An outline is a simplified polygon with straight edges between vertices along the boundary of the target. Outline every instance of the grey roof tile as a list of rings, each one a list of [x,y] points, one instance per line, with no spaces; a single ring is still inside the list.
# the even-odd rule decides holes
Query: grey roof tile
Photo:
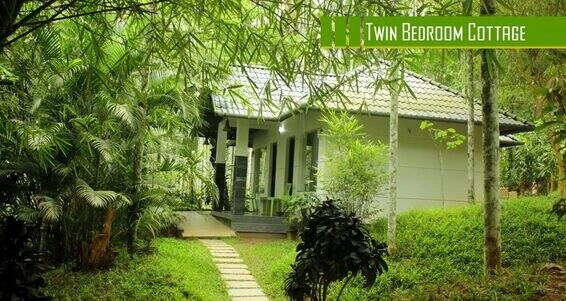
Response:
[[[288,83],[263,66],[239,66],[233,68],[233,72],[226,82],[226,89],[222,95],[216,94],[212,96],[215,113],[219,115],[236,117],[257,118],[272,120],[284,119],[298,109],[307,106],[355,111],[362,111],[379,115],[388,115],[390,94],[387,88],[383,87],[376,89],[375,84],[379,79],[383,79],[386,73],[387,63],[383,62],[376,70],[358,71],[357,75],[349,74],[339,77],[332,75],[310,74],[299,76],[292,82]],[[405,81],[417,98],[406,92],[401,93],[399,100],[399,116],[408,118],[457,121],[467,122],[467,100],[462,94],[411,71],[405,71]],[[500,121],[502,132],[510,133],[531,130],[532,126],[504,112],[500,112]],[[324,88],[335,88],[341,83],[339,90],[349,100],[341,100],[337,93],[325,98],[323,103],[313,96],[326,90]],[[475,122],[480,123],[482,118],[481,107],[477,102],[474,116]],[[344,83],[345,78],[348,82]]]

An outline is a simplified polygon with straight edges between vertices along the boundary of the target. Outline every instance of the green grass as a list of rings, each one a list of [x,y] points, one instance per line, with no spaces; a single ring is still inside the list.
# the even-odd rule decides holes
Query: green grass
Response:
[[[226,242],[234,247],[248,266],[264,292],[272,297],[276,300],[287,300],[282,296],[281,286],[289,270],[289,265],[294,261],[296,242],[291,240],[265,240],[227,239]]]
[[[378,279],[372,288],[363,288],[361,279],[354,280],[343,296],[342,300],[411,299],[471,299],[532,299],[547,293],[548,275],[539,269],[547,262],[566,264],[566,221],[559,222],[547,213],[554,199],[546,197],[534,197],[504,201],[502,205],[503,272],[491,281],[485,279],[483,271],[483,207],[479,204],[455,208],[414,211],[401,214],[398,221],[398,253],[387,258],[390,270]],[[276,300],[285,300],[282,289],[283,281],[293,261],[295,242],[287,241],[268,241],[249,243],[243,240],[228,241],[238,250],[264,290]],[[383,241],[385,237],[386,224],[383,219],[370,226],[374,236]],[[566,297],[562,290],[559,294],[558,299]],[[330,294],[335,296],[337,289],[336,285]]]
[[[46,292],[58,300],[193,300],[228,300],[227,292],[207,249],[197,241],[187,241],[164,238],[154,241],[157,248],[156,253],[146,256],[140,256],[130,260],[125,253],[120,255],[115,266],[108,271],[93,273],[76,272],[66,271],[63,267],[50,272],[46,275],[47,285]]]

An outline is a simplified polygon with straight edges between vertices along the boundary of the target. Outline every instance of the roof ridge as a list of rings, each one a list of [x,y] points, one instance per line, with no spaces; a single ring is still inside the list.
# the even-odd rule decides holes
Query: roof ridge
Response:
[[[405,74],[408,74],[423,81],[461,98],[467,102],[467,96],[461,92],[454,89],[453,88],[441,83],[426,76],[409,69],[404,69]],[[372,78],[364,73],[371,70],[365,65],[361,67],[361,71],[359,67],[346,72],[341,76],[362,76]],[[528,121],[518,117],[517,115],[505,111],[499,108],[498,113],[518,122],[532,126],[534,125]],[[256,64],[233,64],[232,67],[249,68],[258,69],[268,71],[274,71],[267,66]],[[300,71],[296,74],[307,74],[317,76],[339,78],[341,75],[318,72],[306,72]],[[381,58],[376,58],[379,62],[388,66],[392,65],[391,61]],[[474,102],[481,107],[481,102],[474,98]]]

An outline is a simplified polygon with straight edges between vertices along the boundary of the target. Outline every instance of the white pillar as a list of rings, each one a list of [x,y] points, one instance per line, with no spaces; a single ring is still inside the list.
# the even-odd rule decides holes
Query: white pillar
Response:
[[[243,156],[247,157],[248,155],[248,151],[249,129],[249,125],[247,120],[242,119],[238,119],[237,122],[236,141],[235,152],[235,156]]]
[[[226,161],[226,157],[225,159],[226,153],[227,137],[227,133],[224,129],[227,121],[225,120],[224,120],[218,123],[217,137],[216,150],[216,159],[215,163],[225,163]]]
[[[232,214],[239,215],[244,214],[245,209],[247,181],[248,155],[248,148],[249,128],[248,121],[243,119],[238,119],[237,122],[236,141],[236,145],[234,149],[234,160],[232,186]]]
[[[294,161],[294,165],[293,167],[294,171],[293,176],[293,192],[304,191],[305,189],[305,177],[304,173],[305,169],[304,152],[306,136],[304,133],[299,133],[295,138]]]

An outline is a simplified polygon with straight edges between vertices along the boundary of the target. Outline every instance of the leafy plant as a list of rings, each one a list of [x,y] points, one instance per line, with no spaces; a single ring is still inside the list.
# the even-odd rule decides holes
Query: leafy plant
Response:
[[[545,133],[536,132],[517,136],[524,144],[520,146],[506,149],[501,156],[501,180],[503,185],[511,190],[516,190],[521,194],[530,193],[534,186],[539,193],[545,193],[549,191],[553,182],[556,177],[556,159],[553,153],[551,143]]]
[[[329,141],[326,155],[325,169],[321,176],[324,190],[332,197],[338,200],[345,209],[365,219],[372,217],[377,212],[375,201],[377,195],[384,187],[387,181],[386,160],[387,147],[381,143],[370,140],[363,131],[363,127],[356,117],[344,112],[328,112],[321,119],[326,126],[323,134]]]
[[[287,195],[282,198],[282,203],[284,212],[287,222],[292,229],[296,230],[300,233],[304,227],[303,223],[312,210],[314,208],[320,204],[321,200],[313,193],[299,193],[291,195]]]
[[[438,155],[440,172],[440,178],[442,199],[444,203],[445,198],[444,177],[444,150],[451,150],[456,148],[463,144],[466,138],[464,135],[460,134],[453,128],[442,129],[435,127],[435,124],[429,121],[422,121],[420,124],[420,129],[428,132],[433,140],[436,146],[438,151]]]
[[[302,241],[298,244],[295,262],[292,266],[292,270],[285,281],[285,292],[293,300],[303,300],[307,297],[314,301],[323,301],[327,300],[329,286],[337,281],[345,280],[336,300],[338,300],[344,288],[352,278],[360,274],[365,280],[365,287],[372,286],[377,277],[389,269],[383,257],[386,253],[386,245],[378,242],[372,238],[359,217],[337,206],[334,200],[327,199],[314,209],[305,222],[305,229],[300,235]]]

